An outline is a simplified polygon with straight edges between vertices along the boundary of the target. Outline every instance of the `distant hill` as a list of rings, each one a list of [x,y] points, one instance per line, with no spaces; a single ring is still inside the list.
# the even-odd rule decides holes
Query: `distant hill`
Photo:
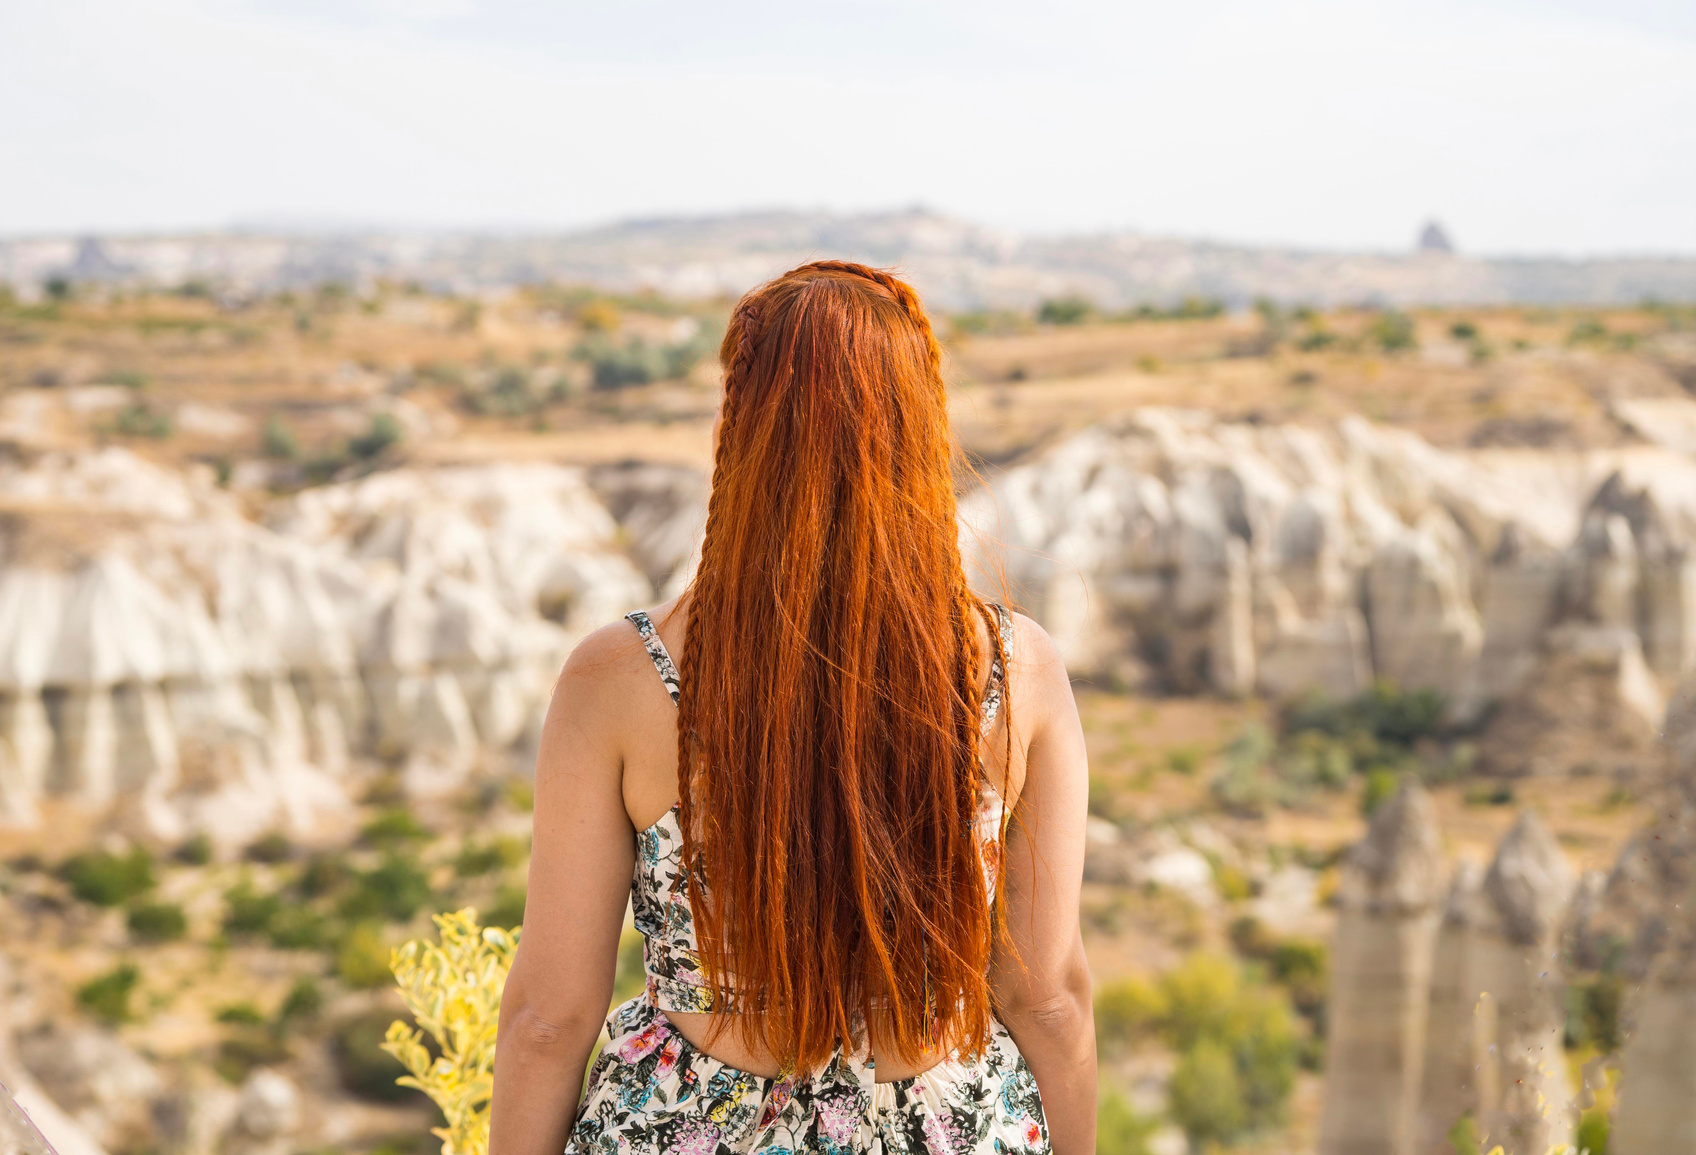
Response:
[[[1077,294],[1109,309],[1207,295],[1237,306],[1259,297],[1315,304],[1636,303],[1645,299],[1696,301],[1696,259],[1643,257],[1583,259],[1479,258],[1431,249],[1406,253],[1346,253],[1240,246],[1120,233],[1047,238],[1014,236],[921,210],[853,216],[788,212],[632,221],[554,234],[229,232],[188,235],[73,237],[0,240],[0,280],[29,295],[53,279],[170,286],[197,279],[235,293],[297,287],[335,280],[358,283],[386,277],[464,292],[542,281],[584,283],[625,291],[646,288],[681,297],[734,294],[805,259],[834,255],[905,268],[931,302],[946,309],[1027,308],[1046,298]]]

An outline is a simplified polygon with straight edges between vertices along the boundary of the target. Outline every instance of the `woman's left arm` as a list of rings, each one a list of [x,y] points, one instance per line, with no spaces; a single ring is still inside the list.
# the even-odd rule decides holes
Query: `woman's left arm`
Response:
[[[612,627],[590,636],[573,652],[557,682],[544,726],[536,770],[533,844],[523,932],[501,1003],[491,1115],[490,1155],[558,1155],[564,1148],[577,1111],[586,1063],[609,1007],[614,981],[618,944],[633,866],[635,836],[622,797],[622,758],[614,722],[622,714],[614,700],[618,678],[605,676],[621,664],[616,648],[625,631]]]

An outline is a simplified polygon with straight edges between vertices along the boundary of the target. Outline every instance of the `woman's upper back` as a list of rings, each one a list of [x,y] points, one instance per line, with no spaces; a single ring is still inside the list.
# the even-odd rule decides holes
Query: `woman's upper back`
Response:
[[[630,818],[637,830],[632,889],[633,926],[643,935],[647,998],[661,1011],[703,1013],[715,1011],[713,992],[703,976],[685,863],[680,799],[652,823],[640,824],[646,808]],[[982,856],[986,895],[993,904],[1008,806],[999,787],[986,779],[980,789],[980,802],[972,823]],[[1002,605],[993,604],[997,628],[996,644],[984,648],[990,660],[982,701],[980,729],[986,736],[999,720],[1007,694],[1005,655],[1012,649],[1013,617]],[[687,675],[679,666],[649,613],[636,611],[626,615],[654,667],[656,678],[676,707]],[[663,766],[626,768],[626,774],[649,774],[664,783]],[[671,781],[677,780],[674,760]]]

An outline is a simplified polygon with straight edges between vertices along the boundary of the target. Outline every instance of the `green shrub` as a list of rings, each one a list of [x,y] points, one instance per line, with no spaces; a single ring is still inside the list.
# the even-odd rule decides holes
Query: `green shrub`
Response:
[[[475,877],[512,867],[523,861],[527,849],[522,840],[513,836],[496,836],[488,842],[478,843],[469,841],[462,847],[455,860],[455,872],[462,878]]]
[[[508,929],[522,925],[527,895],[525,886],[507,885],[499,889],[494,902],[486,913],[485,923],[489,926]]]
[[[404,439],[405,431],[397,418],[391,414],[381,412],[372,415],[367,432],[349,441],[348,450],[355,457],[366,460],[376,458]]]
[[[280,949],[319,949],[330,941],[329,921],[321,914],[307,907],[291,904],[281,907],[269,921],[266,930],[271,945]]]
[[[513,778],[507,787],[506,796],[509,802],[517,809],[524,812],[532,812],[534,807],[534,787],[532,782],[524,778]]]
[[[310,1021],[316,1019],[322,1009],[324,1001],[322,993],[316,981],[311,976],[301,976],[293,984],[280,1005],[277,1014],[277,1024],[281,1027],[296,1021]]]
[[[1112,1024],[1117,1015],[1130,1022],[1153,1022],[1167,1044],[1180,1054],[1169,1090],[1173,1117],[1197,1143],[1228,1140],[1281,1123],[1303,1049],[1285,996],[1226,958],[1198,952],[1159,978],[1156,995],[1130,988],[1121,997],[1129,1011],[1118,1010],[1109,998],[1103,1037],[1125,1037],[1126,1029]]]
[[[1028,326],[1028,321],[1018,313],[1007,311],[980,310],[955,314],[949,319],[954,332],[968,335],[1013,333],[1023,326]]]
[[[287,1061],[290,1057],[286,1042],[264,1026],[242,1023],[235,1024],[231,1034],[221,1042],[213,1066],[217,1074],[231,1084],[239,1084],[256,1068],[276,1065]]]
[[[607,390],[684,377],[709,349],[711,343],[702,337],[678,344],[652,345],[639,337],[631,337],[621,345],[614,344],[604,336],[595,336],[579,344],[572,352],[572,357],[589,365],[593,388]]]
[[[74,895],[81,900],[100,906],[117,906],[150,890],[155,884],[154,866],[151,858],[144,849],[137,847],[122,855],[99,851],[74,855],[60,865],[59,874],[69,885]]]
[[[1105,1043],[1126,1043],[1158,1030],[1168,1017],[1170,1008],[1160,985],[1138,978],[1132,977],[1105,984],[1097,991],[1094,1000],[1094,1015],[1098,1039]]]
[[[208,834],[201,832],[193,835],[182,844],[175,853],[176,860],[186,865],[201,866],[208,864],[212,860],[213,846]]]
[[[246,848],[246,857],[252,861],[272,864],[287,861],[293,851],[292,845],[286,835],[279,831],[273,831],[267,833]]]
[[[1360,803],[1360,810],[1363,816],[1371,817],[1379,807],[1392,798],[1400,788],[1401,776],[1391,769],[1380,767],[1370,771],[1363,786]]]
[[[1592,1108],[1581,1113],[1575,1135],[1575,1144],[1579,1155],[1608,1155],[1610,1139],[1610,1124],[1608,1113],[1604,1110]]]
[[[1476,1123],[1471,1115],[1463,1115],[1450,1129],[1446,1137],[1456,1155],[1483,1155],[1483,1143]]]
[[[1424,739],[1434,739],[1442,736],[1446,701],[1440,693],[1427,689],[1402,692],[1391,683],[1381,681],[1361,695],[1340,702],[1315,697],[1299,703],[1284,714],[1283,725],[1286,732],[1317,731],[1338,738],[1365,736],[1377,742],[1405,749]]]
[[[130,369],[118,369],[102,374],[98,380],[98,384],[113,385],[139,391],[148,388],[152,382],[150,375],[142,371]]]
[[[1096,1155],[1150,1155],[1149,1140],[1159,1128],[1159,1120],[1137,1113],[1118,1093],[1110,1091],[1100,1097],[1098,1105]]]
[[[1368,328],[1368,337],[1385,352],[1396,352],[1413,348],[1417,344],[1413,319],[1406,314],[1396,310],[1387,310],[1378,314]]]
[[[1278,941],[1265,958],[1271,978],[1286,989],[1296,1010],[1322,1028],[1329,978],[1329,953],[1325,943],[1304,939],[1291,938]]]
[[[126,407],[119,411],[114,424],[115,431],[121,435],[157,439],[169,438],[174,432],[174,423],[170,415],[154,408],[149,404],[137,402]]]
[[[360,920],[382,917],[394,921],[406,921],[431,899],[432,895],[427,876],[416,860],[391,851],[384,854],[378,865],[371,870],[357,873],[352,888],[339,900],[338,909],[345,919]]]
[[[269,932],[272,922],[283,909],[283,902],[277,894],[259,892],[250,879],[243,878],[225,893],[226,911],[222,925],[225,933],[236,937],[264,935]]]
[[[140,971],[133,963],[123,963],[78,987],[76,994],[77,1001],[89,1014],[111,1026],[129,1021],[132,1017],[131,997],[140,981]]]
[[[215,1020],[220,1023],[238,1025],[261,1025],[265,1023],[265,1017],[253,1003],[244,1001],[223,1006],[216,1012]]]
[[[1593,316],[1585,316],[1576,321],[1569,331],[1567,341],[1568,345],[1592,344],[1605,343],[1609,335],[1608,330],[1601,320]]]
[[[410,811],[402,807],[394,807],[384,811],[365,824],[361,831],[361,839],[369,845],[380,847],[393,847],[429,838],[429,831],[424,828]]]
[[[1168,1085],[1169,1109],[1173,1119],[1186,1133],[1194,1144],[1232,1141],[1248,1129],[1248,1110],[1237,1063],[1231,1051],[1224,1044],[1204,1038],[1181,1056]]]
[[[1082,323],[1095,314],[1095,307],[1092,302],[1080,297],[1068,297],[1044,300],[1040,305],[1037,312],[1038,323],[1058,325],[1073,325]]]
[[[267,420],[263,428],[261,438],[261,450],[266,457],[278,460],[291,461],[297,459],[300,454],[299,442],[292,428],[278,415],[272,415]]]
[[[1227,936],[1233,947],[1244,958],[1257,961],[1265,961],[1276,947],[1278,941],[1261,920],[1254,915],[1244,914],[1232,920],[1227,929]]]
[[[342,887],[353,878],[354,873],[346,858],[338,854],[321,853],[314,855],[307,860],[295,882],[295,888],[301,896],[310,899],[330,894]]]
[[[1565,1045],[1570,1048],[1592,1045],[1604,1053],[1616,1052],[1622,1044],[1621,1014],[1625,991],[1623,980],[1616,974],[1604,973],[1587,978],[1575,980],[1568,985],[1566,993]]]
[[[1202,758],[1200,749],[1193,745],[1185,745],[1169,749],[1166,753],[1166,764],[1168,769],[1174,773],[1185,776],[1193,775],[1200,765]]]
[[[1249,722],[1225,747],[1221,754],[1220,768],[1210,784],[1211,792],[1220,805],[1235,814],[1260,815],[1279,796],[1278,784],[1272,770],[1272,759],[1276,751],[1276,741],[1266,727],[1257,722]]]
[[[345,1090],[362,1098],[384,1102],[416,1101],[423,1098],[420,1092],[397,1085],[396,1080],[407,1073],[401,1063],[381,1048],[389,1025],[396,1017],[392,1012],[377,1010],[342,1021],[334,1028],[332,1048],[339,1080]]]
[[[531,374],[521,368],[508,367],[497,373],[490,385],[479,389],[467,388],[462,391],[463,404],[472,411],[479,414],[511,418],[532,415],[543,409],[548,403],[562,399],[565,395],[561,384],[556,384],[545,391],[540,391],[534,386]]]
[[[187,922],[185,914],[180,905],[173,903],[150,902],[133,905],[127,912],[126,920],[130,935],[141,942],[158,943],[180,939],[186,934]]]
[[[393,978],[389,963],[390,950],[383,940],[380,928],[373,924],[361,923],[351,928],[343,937],[337,951],[335,963],[337,976],[348,986],[360,989],[371,989],[387,985]]]

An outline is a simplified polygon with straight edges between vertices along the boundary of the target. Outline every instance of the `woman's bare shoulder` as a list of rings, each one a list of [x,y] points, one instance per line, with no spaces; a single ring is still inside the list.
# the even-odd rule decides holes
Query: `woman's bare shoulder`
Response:
[[[572,699],[578,706],[592,708],[605,704],[628,704],[654,694],[665,697],[664,685],[658,678],[653,661],[632,621],[623,618],[599,627],[582,638],[571,651],[555,685],[554,698],[557,705],[562,697]],[[646,611],[668,648],[680,644],[675,599]]]
[[[1013,624],[1008,656],[1010,666],[1017,668],[1022,678],[1042,683],[1052,683],[1057,679],[1069,686],[1069,679],[1064,658],[1058,646],[1043,626],[1033,618],[1021,612],[1010,611]]]

